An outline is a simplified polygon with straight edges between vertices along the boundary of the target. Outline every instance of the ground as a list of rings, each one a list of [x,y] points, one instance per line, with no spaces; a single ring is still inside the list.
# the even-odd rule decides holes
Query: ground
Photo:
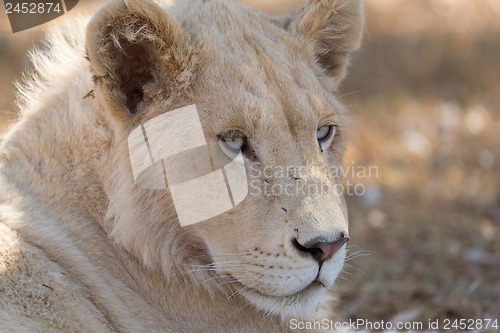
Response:
[[[353,66],[340,92],[341,98],[350,110],[350,129],[344,166],[361,174],[348,174],[345,183],[362,185],[346,188],[364,195],[351,194],[347,196],[351,223],[351,242],[349,249],[353,257],[336,290],[342,296],[338,307],[346,318],[377,321],[398,318],[426,323],[429,319],[482,318],[500,318],[500,241],[500,108],[500,3],[496,0],[365,0],[367,7],[367,28],[363,46],[353,59]],[[14,116],[13,97],[14,81],[29,64],[24,52],[35,44],[43,34],[37,29],[11,34],[4,13],[0,13],[0,128],[5,128]],[[262,0],[244,0],[274,13],[286,12],[287,6],[299,4],[301,0],[291,2],[277,1],[272,9]],[[362,167],[377,167],[371,169],[371,177],[362,173]]]
[[[373,320],[388,320],[399,315],[418,321],[441,318],[498,318],[500,313],[500,245],[498,241],[500,224],[500,92],[500,23],[500,5],[493,1],[415,1],[393,0],[388,2],[367,1],[368,26],[363,49],[353,62],[354,66],[343,90],[346,95],[343,99],[352,111],[351,134],[345,164],[378,166],[378,176],[362,181],[368,186],[365,197],[350,196],[348,201],[351,217],[353,244],[351,249],[367,255],[357,258],[340,289],[344,313],[350,318],[365,318]]]

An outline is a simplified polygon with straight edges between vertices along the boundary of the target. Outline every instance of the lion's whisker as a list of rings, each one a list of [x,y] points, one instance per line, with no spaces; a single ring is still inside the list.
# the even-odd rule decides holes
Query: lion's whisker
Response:
[[[228,300],[239,294],[243,291],[247,289],[251,289],[254,286],[259,284],[259,282],[255,282],[255,283],[245,286],[239,289],[232,294],[228,297]]]

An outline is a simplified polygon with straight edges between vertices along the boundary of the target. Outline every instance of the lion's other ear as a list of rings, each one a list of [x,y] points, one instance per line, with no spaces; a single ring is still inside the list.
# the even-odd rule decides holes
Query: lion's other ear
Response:
[[[100,97],[108,108],[124,116],[127,112],[136,113],[139,103],[143,100],[146,85],[158,80],[158,70],[160,58],[168,55],[172,48],[179,48],[182,33],[178,23],[157,5],[151,2],[142,0],[113,0],[101,9],[92,19],[87,27],[86,38],[87,53],[96,82]]]
[[[293,13],[289,16],[288,29],[297,36],[302,37],[308,42],[312,42],[318,61],[325,70],[328,75],[335,77],[335,86],[338,87],[345,75],[350,53],[359,47],[364,27],[364,12],[362,0],[311,0],[304,6]]]

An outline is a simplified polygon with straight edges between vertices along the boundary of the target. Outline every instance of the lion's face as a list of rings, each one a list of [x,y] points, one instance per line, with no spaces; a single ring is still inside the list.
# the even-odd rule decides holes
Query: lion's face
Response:
[[[298,50],[298,44],[283,47],[272,44],[259,44],[257,53],[252,45],[236,44],[234,53],[212,63],[204,74],[203,90],[212,92],[204,96],[198,92],[198,107],[206,137],[217,147],[226,139],[236,138],[237,146],[241,146],[246,165],[249,193],[245,200],[233,209],[208,221],[193,225],[191,229],[205,242],[212,264],[208,267],[217,269],[217,274],[227,277],[222,282],[234,281],[234,291],[264,309],[296,316],[314,309],[327,288],[331,286],[342,267],[345,256],[344,240],[348,237],[348,222],[344,201],[337,187],[344,143],[344,125],[341,106],[318,78],[313,63],[288,50]],[[335,252],[326,245],[322,250],[318,243],[335,244],[342,246]],[[248,31],[249,39],[257,39]],[[276,28],[268,27],[269,35]]]
[[[249,188],[247,197],[233,209],[200,223],[181,228],[177,223],[169,191],[146,191],[131,184],[130,164],[122,164],[119,189],[125,186],[135,200],[132,214],[129,200],[122,197],[111,201],[133,216],[119,218],[111,234],[150,264],[165,259],[165,252],[176,258],[176,251],[184,252],[175,259],[185,274],[192,274],[209,288],[216,286],[230,289],[229,297],[243,297],[258,308],[285,318],[306,316],[316,309],[342,268],[345,257],[345,243],[348,239],[348,221],[345,203],[338,187],[344,142],[343,108],[332,94],[344,74],[347,55],[358,45],[362,21],[359,1],[342,1],[334,14],[317,1],[288,17],[270,18],[235,4],[215,0],[199,6],[180,6],[173,10],[180,25],[154,5],[133,5],[126,9],[121,5],[111,11],[116,19],[117,11],[126,16],[131,11],[143,11],[153,22],[157,33],[159,21],[171,20],[162,28],[171,30],[158,40],[118,31],[111,44],[123,39],[121,47],[130,52],[118,60],[103,61],[101,52],[110,46],[89,47],[89,56],[101,88],[103,102],[125,126],[119,126],[123,138],[142,123],[175,108],[193,104],[197,107],[205,138],[212,149],[242,149]],[[112,34],[112,26],[98,17],[90,27],[89,40]],[[121,107],[133,110],[131,119],[116,114]],[[128,70],[114,68],[132,57]],[[120,70],[131,82],[119,82]],[[138,66],[138,79],[128,72]],[[133,217],[146,221],[140,229]],[[147,31],[147,25],[140,19],[140,29]],[[142,59],[143,52],[154,53]],[[150,43],[140,49],[135,48],[146,42]],[[211,192],[209,187],[198,190]],[[129,21],[126,29],[133,29]]]

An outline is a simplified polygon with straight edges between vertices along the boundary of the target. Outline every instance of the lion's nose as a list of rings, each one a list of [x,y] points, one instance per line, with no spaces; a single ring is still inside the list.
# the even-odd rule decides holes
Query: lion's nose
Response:
[[[311,254],[313,258],[319,262],[324,262],[330,258],[344,246],[349,239],[342,232],[340,236],[336,241],[332,242],[326,242],[316,241],[308,242],[308,244],[302,245],[295,238],[292,242],[293,244],[299,251],[304,252]]]

